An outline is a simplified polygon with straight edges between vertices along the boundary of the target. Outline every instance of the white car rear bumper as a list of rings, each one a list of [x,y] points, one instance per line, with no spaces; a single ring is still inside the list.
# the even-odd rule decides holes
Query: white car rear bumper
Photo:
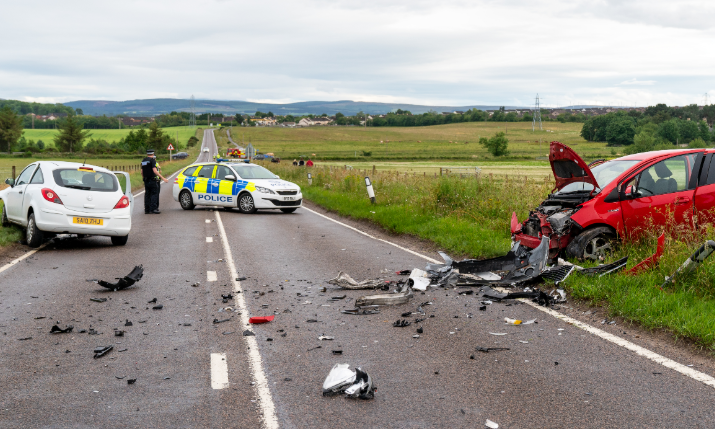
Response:
[[[42,231],[58,233],[81,234],[111,236],[124,236],[128,235],[131,229],[131,214],[129,208],[117,209],[107,213],[88,213],[71,210],[63,207],[53,208],[52,209],[44,208],[35,211],[35,220],[38,228]],[[73,222],[75,217],[102,219],[102,225],[95,225],[77,224]]]

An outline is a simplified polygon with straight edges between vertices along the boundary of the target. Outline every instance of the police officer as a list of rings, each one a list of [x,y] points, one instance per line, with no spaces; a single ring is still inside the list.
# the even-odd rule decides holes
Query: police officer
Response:
[[[145,214],[159,214],[158,206],[159,194],[160,190],[159,185],[159,181],[163,180],[166,184],[169,180],[163,177],[156,167],[156,159],[155,152],[152,148],[147,150],[147,155],[142,161],[142,174],[145,187],[145,194],[144,198]]]

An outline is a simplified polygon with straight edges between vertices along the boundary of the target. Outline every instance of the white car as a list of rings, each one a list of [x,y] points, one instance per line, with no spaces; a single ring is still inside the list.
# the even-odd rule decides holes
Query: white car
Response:
[[[50,161],[38,161],[27,166],[19,175],[16,180],[8,179],[4,182],[12,187],[3,191],[2,225],[13,223],[26,228],[26,242],[31,247],[38,247],[45,238],[50,238],[57,234],[70,234],[110,236],[114,245],[126,245],[131,227],[131,211],[133,204],[129,174],[124,172],[112,172],[104,168],[72,162]],[[115,174],[123,174],[126,179],[126,193],[122,192],[121,187]]]
[[[244,213],[253,213],[260,209],[278,209],[285,213],[291,213],[302,206],[302,195],[299,185],[283,180],[268,170],[261,166],[239,162],[221,163],[199,163],[191,165],[180,172],[174,182],[173,189],[173,198],[180,203],[181,207],[186,210],[191,210],[197,205],[235,207]]]
[[[206,146],[203,150],[204,153],[208,153],[209,151],[209,150]]]

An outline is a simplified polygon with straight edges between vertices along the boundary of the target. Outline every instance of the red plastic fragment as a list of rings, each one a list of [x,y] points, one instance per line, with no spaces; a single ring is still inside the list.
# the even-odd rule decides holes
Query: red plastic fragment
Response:
[[[249,323],[254,324],[258,324],[267,323],[273,321],[275,316],[271,315],[272,316],[267,316],[253,317],[249,318]]]
[[[665,237],[664,232],[658,239],[657,249],[654,255],[644,260],[629,270],[623,272],[628,275],[635,275],[640,273],[657,265],[663,253],[664,249],[664,245]]]
[[[511,233],[514,234],[520,232],[521,232],[521,225],[518,220],[517,216],[515,212],[513,212],[511,220]]]

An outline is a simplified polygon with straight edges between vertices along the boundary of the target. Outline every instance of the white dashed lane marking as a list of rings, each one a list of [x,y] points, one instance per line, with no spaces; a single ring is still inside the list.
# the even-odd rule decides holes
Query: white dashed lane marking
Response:
[[[206,237],[206,242],[208,243],[212,243],[213,241],[213,237]]]
[[[214,389],[223,389],[229,387],[228,374],[227,358],[225,353],[211,353],[211,387]]]
[[[614,344],[625,348],[639,355],[711,387],[715,387],[715,378],[711,376],[684,365],[644,348],[624,339],[582,322],[564,315],[552,309],[540,306],[526,299],[521,299],[527,304],[554,317],[588,332]],[[303,209],[343,226],[368,237],[396,247],[420,257],[432,263],[442,263],[442,262],[416,252],[385,240],[373,236],[308,208],[302,207]]]
[[[212,282],[217,281],[217,273],[214,271],[207,271],[207,281]]]

